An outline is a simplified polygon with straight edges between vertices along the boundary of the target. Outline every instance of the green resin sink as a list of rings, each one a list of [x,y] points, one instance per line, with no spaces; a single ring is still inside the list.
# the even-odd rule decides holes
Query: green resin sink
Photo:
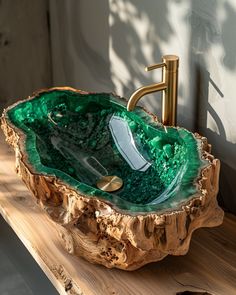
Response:
[[[196,179],[199,175],[200,169],[208,163],[201,159],[200,148],[200,140],[196,139],[192,133],[182,128],[165,127],[154,121],[153,117],[139,108],[133,112],[126,112],[126,102],[111,94],[102,93],[96,94],[82,94],[66,90],[56,90],[46,93],[42,93],[33,99],[21,103],[7,112],[10,122],[26,134],[25,148],[28,155],[28,160],[37,173],[56,176],[69,185],[82,193],[92,197],[100,197],[115,204],[118,208],[136,212],[154,211],[166,208],[173,208],[180,202],[197,192]],[[108,193],[97,189],[96,182],[105,175],[115,175],[121,178],[124,184],[121,189],[113,193]]]
[[[126,111],[126,101],[113,94],[107,93],[88,93],[68,88],[57,88],[39,92],[30,98],[17,103],[6,110],[2,118],[3,128],[9,142],[15,146],[17,157],[20,162],[18,169],[23,179],[31,190],[54,220],[68,226],[72,222],[79,231],[87,236],[95,232],[87,225],[96,219],[97,227],[102,214],[101,204],[107,215],[119,214],[132,217],[139,216],[161,216],[182,210],[185,204],[189,205],[192,199],[203,195],[199,181],[203,170],[212,167],[212,158],[204,156],[208,146],[204,140],[183,128],[167,127],[160,124],[155,116],[138,107],[132,112]],[[97,182],[107,176],[118,176],[123,182],[123,186],[116,191],[108,192],[98,189]],[[86,213],[91,212],[90,217],[84,214],[87,224],[85,233],[84,222],[77,222],[85,208],[77,208],[79,214],[70,211],[71,201],[76,195],[76,200],[83,200],[89,206]],[[120,258],[114,259],[113,264],[106,259],[91,259],[82,253],[78,253],[91,261],[96,261],[110,267],[128,268],[126,258],[126,267],[121,267]],[[138,249],[137,243],[128,242]],[[187,217],[187,222],[191,223],[191,218]],[[74,237],[71,245],[76,242]],[[69,218],[69,213],[75,216]],[[132,236],[137,229],[133,229]],[[101,227],[98,232],[101,236]],[[170,252],[166,251],[163,257]],[[145,264],[144,260],[139,266]]]

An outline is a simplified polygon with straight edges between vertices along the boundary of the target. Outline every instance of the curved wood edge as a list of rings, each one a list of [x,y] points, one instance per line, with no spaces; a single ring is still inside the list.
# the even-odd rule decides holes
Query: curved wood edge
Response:
[[[24,150],[24,144],[25,134],[13,126],[8,120],[6,114],[10,108],[16,106],[19,102],[5,110],[1,118],[1,125],[8,143],[14,147],[16,155],[16,170],[40,204],[52,219],[64,227],[61,233],[67,251],[78,256],[82,256],[91,262],[103,264],[107,267],[115,267],[128,270],[134,270],[150,262],[160,260],[169,254],[174,255],[184,255],[188,250],[192,234],[197,228],[217,226],[223,222],[223,210],[219,208],[216,198],[218,190],[220,162],[210,154],[211,148],[205,137],[195,134],[196,138],[201,139],[201,156],[208,161],[209,165],[201,171],[201,175],[197,181],[199,192],[183,203],[176,210],[131,215],[121,211],[105,200],[87,197],[76,191],[55,177],[47,175],[41,175],[35,172],[33,167],[28,162]],[[41,92],[56,90],[70,90],[85,94],[89,93],[68,87],[59,87],[37,91],[35,95],[27,99],[32,99]]]

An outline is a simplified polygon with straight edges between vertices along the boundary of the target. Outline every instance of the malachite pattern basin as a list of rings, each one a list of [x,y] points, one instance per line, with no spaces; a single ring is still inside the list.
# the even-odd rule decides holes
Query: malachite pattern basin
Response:
[[[110,93],[89,93],[66,87],[40,91],[28,99],[18,102],[4,111],[2,118],[2,127],[8,141],[15,148],[18,172],[41,205],[54,220],[64,226],[62,236],[67,250],[92,262],[97,262],[109,267],[117,267],[125,269],[135,269],[151,261],[159,260],[169,254],[178,255],[186,253],[193,230],[201,226],[211,226],[219,224],[222,220],[222,210],[217,206],[216,197],[218,185],[219,161],[212,156],[206,139],[183,128],[162,126],[154,115],[139,107],[132,112],[126,111],[126,100]],[[116,176],[123,181],[123,186],[114,192],[107,192],[98,188],[97,182],[106,176]]]

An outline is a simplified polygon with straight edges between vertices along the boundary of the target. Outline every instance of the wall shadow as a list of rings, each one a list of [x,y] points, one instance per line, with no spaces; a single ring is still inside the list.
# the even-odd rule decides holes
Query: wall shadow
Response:
[[[209,54],[215,44],[221,46],[223,50],[222,62],[222,66],[230,70],[235,70],[236,66],[236,59],[235,55],[236,47],[235,39],[230,33],[236,25],[236,13],[229,1],[227,1],[223,4],[218,0],[201,0],[195,1],[193,0],[189,2],[189,7],[186,14],[185,25],[190,27],[190,34],[188,47],[189,51],[190,95],[192,100],[186,100],[184,105],[180,106],[182,112],[186,117],[185,127],[194,132],[198,132],[204,136],[206,136],[213,147],[213,154],[221,160],[222,164],[220,179],[220,201],[223,206],[231,211],[236,212],[236,205],[234,199],[236,199],[236,188],[232,179],[236,177],[236,173],[229,161],[236,163],[236,153],[234,159],[229,159],[226,152],[236,150],[236,145],[230,142],[227,138],[227,133],[225,129],[224,123],[211,104],[209,94],[209,87],[213,87],[216,97],[227,103],[227,100],[224,93],[214,80],[214,74],[209,71],[207,61]],[[136,78],[128,82],[120,79],[119,82],[122,86],[122,91],[127,98],[136,87],[137,81],[140,81],[140,85],[147,85],[151,83],[157,83],[146,73],[141,71],[137,64],[144,66],[148,64],[147,55],[143,50],[144,43],[151,46],[152,50],[149,55],[149,59],[156,62],[160,61],[162,55],[161,44],[170,42],[175,32],[181,34],[172,24],[169,6],[174,1],[150,1],[147,3],[140,0],[123,0],[123,7],[119,6],[115,1],[111,1],[117,8],[110,11],[113,21],[110,27],[110,35],[114,52],[127,68],[131,77]],[[155,96],[147,96],[139,102],[155,113],[160,114],[161,110],[161,102],[160,95],[155,94]],[[150,27],[145,39],[141,39],[136,24],[143,19],[148,19]],[[207,125],[209,115],[216,126],[217,132],[213,132]],[[222,4],[226,14],[223,23],[218,20],[220,10],[222,10]],[[189,104],[194,104],[193,109],[194,113],[188,116]],[[129,15],[128,19],[122,18],[122,13]],[[183,86],[180,85],[179,92],[183,91]],[[179,0],[174,2],[182,4]],[[230,170],[230,176],[226,177]],[[133,9],[129,10],[130,5]]]
[[[116,55],[122,62],[125,65],[131,79],[128,81],[123,81],[118,77],[114,77],[119,80],[121,87],[121,93],[128,98],[137,87],[137,81],[140,86],[158,82],[159,81],[154,81],[151,74],[144,71],[145,66],[149,65],[150,61],[157,63],[161,61],[161,57],[163,54],[160,47],[160,42],[167,42],[174,33],[174,31],[169,21],[169,0],[163,1],[149,0],[148,5],[147,2],[140,0],[122,0],[123,5],[116,1],[111,1],[113,9],[110,11],[113,22],[110,27],[110,36],[112,44],[112,47]],[[149,95],[140,101],[140,104],[146,106],[150,110],[160,114],[161,110],[161,96],[158,92],[153,95]],[[137,25],[142,22],[148,22],[148,29],[145,36],[140,37],[140,32],[141,28]],[[148,59],[144,51],[144,46],[152,48],[153,49],[149,52]],[[128,16],[126,20],[121,14]]]
[[[220,186],[219,193],[219,203],[227,210],[236,213],[236,185],[234,179],[236,179],[236,170],[232,168],[231,163],[236,163],[236,152],[234,159],[226,157],[227,151],[233,153],[236,149],[236,144],[227,140],[224,124],[215,110],[214,110],[209,101],[209,86],[214,87],[216,94],[220,99],[227,101],[224,94],[216,84],[211,76],[211,74],[208,70],[207,61],[207,56],[206,52],[216,43],[220,43],[224,49],[223,66],[228,68],[233,71],[236,66],[235,57],[236,43],[230,40],[229,34],[236,25],[236,14],[228,2],[225,3],[226,16],[221,28],[219,28],[219,23],[217,19],[217,12],[220,2],[215,0],[201,1],[196,1],[192,0],[191,5],[191,14],[190,18],[191,30],[191,34],[189,50],[190,60],[190,71],[192,74],[191,88],[192,86],[195,107],[194,122],[194,130],[207,137],[213,148],[213,154],[221,160]],[[209,114],[217,126],[218,132],[213,132],[207,125],[207,121]]]

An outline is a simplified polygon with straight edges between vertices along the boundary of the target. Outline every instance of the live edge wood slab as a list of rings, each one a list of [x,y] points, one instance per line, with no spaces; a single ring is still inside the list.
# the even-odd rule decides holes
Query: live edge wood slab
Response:
[[[13,105],[4,112],[2,118],[2,128],[9,144],[13,146],[16,153],[16,170],[38,201],[41,206],[55,222],[54,226],[61,223],[60,235],[68,252],[77,256],[81,256],[93,263],[102,264],[109,268],[114,267],[127,270],[135,270],[150,262],[158,261],[169,255],[183,255],[187,253],[192,234],[197,228],[217,226],[223,222],[223,212],[217,204],[216,196],[218,191],[218,181],[220,165],[219,161],[210,154],[210,146],[207,142],[206,138],[195,135],[199,140],[199,147],[202,158],[209,164],[196,174],[198,191],[194,192],[186,190],[189,194],[185,201],[177,202],[175,206],[162,211],[153,209],[149,212],[137,211],[136,215],[129,209],[122,211],[111,202],[101,198],[92,197],[80,190],[75,189],[61,178],[55,176],[39,172],[29,160],[32,149],[36,155],[39,149],[33,149],[33,143],[28,147],[23,144],[26,142],[25,133],[17,128],[17,124],[10,120],[9,111],[17,105]],[[32,107],[29,114],[27,108],[20,109],[19,117],[26,118],[30,117],[34,120],[32,111],[45,110],[38,102],[42,94],[43,104],[47,106],[46,102],[52,103],[61,102],[66,97],[62,95],[63,91],[70,96],[71,102],[76,103],[73,109],[77,109],[79,102],[85,99],[86,103],[90,101],[92,94],[86,93],[79,90],[64,88],[56,88],[40,92],[24,101]],[[46,113],[40,113],[37,118],[37,125],[42,123],[38,119],[48,115],[46,106]],[[102,94],[102,98],[109,95],[109,99],[104,102],[112,104],[110,99],[119,99],[108,94]],[[194,163],[195,155],[192,154],[187,163],[198,165],[198,162]],[[187,142],[191,151],[191,141],[196,141],[191,134],[191,140]],[[164,169],[166,162],[157,169]],[[188,138],[187,132],[182,130],[184,136]],[[123,112],[127,111],[125,106],[121,106]],[[72,95],[77,95],[74,101]],[[23,105],[18,101],[17,106]],[[148,116],[145,111],[142,115]],[[153,121],[156,116],[151,116]],[[156,137],[156,132],[151,135]],[[167,169],[166,174],[172,169]],[[172,131],[178,132],[172,127]],[[168,132],[162,133],[162,137]],[[186,176],[190,170],[186,170]],[[37,223],[34,227],[37,231]],[[51,108],[49,114],[53,113]],[[194,151],[198,153],[195,146]],[[119,102],[115,101],[114,105]]]
[[[127,272],[116,269],[107,269],[102,266],[91,264],[83,259],[72,256],[64,250],[59,235],[61,227],[50,220],[44,211],[35,203],[35,198],[30,195],[28,190],[17,176],[14,170],[15,162],[13,151],[4,141],[2,133],[0,136],[0,212],[54,285],[60,294],[106,295],[173,295],[182,291],[208,292],[215,295],[236,295],[236,217],[227,213],[224,222],[220,227],[208,229],[201,229],[196,231],[191,241],[191,246],[187,255],[182,257],[170,256],[159,262],[150,264],[134,272]]]

